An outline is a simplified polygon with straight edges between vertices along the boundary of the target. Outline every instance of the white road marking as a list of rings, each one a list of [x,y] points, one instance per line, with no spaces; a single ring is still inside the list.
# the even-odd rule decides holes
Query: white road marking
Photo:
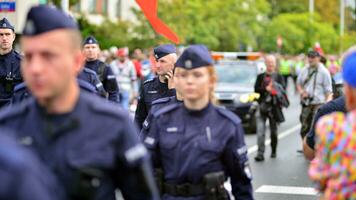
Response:
[[[291,134],[297,130],[300,129],[301,125],[299,124],[279,134],[278,135],[278,139],[281,139]],[[251,154],[257,151],[259,146],[255,145],[249,148],[248,149],[248,154]],[[271,140],[269,139],[265,141],[265,144],[266,146],[270,144],[271,142]]]
[[[264,185],[261,186],[254,192],[259,193],[268,193],[285,194],[304,195],[317,195],[318,193],[314,188],[308,187],[300,187],[282,186]]]

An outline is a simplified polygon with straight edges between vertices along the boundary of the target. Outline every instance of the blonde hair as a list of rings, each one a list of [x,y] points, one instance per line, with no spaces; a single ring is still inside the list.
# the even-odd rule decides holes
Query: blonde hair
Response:
[[[210,81],[213,83],[213,87],[210,89],[209,94],[209,99],[212,104],[217,105],[218,105],[218,101],[215,96],[215,91],[216,83],[218,78],[217,77],[216,71],[214,65],[213,67],[212,65],[207,67],[209,76],[210,77]]]

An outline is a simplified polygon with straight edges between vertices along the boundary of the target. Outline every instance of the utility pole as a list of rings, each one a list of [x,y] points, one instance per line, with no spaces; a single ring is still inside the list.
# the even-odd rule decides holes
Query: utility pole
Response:
[[[312,15],[314,12],[314,0],[309,0],[309,13]]]
[[[314,0],[309,0],[309,26],[307,36],[308,34],[309,45],[313,46],[312,42],[313,43],[311,36],[312,36],[313,21],[314,9]]]
[[[345,2],[344,0],[340,0],[340,36],[343,36],[344,35],[345,21]]]
[[[69,0],[61,0],[61,9],[66,13],[70,12],[69,11]]]
[[[341,53],[343,50],[343,38],[344,34],[345,20],[345,0],[340,0],[340,47],[339,52]]]

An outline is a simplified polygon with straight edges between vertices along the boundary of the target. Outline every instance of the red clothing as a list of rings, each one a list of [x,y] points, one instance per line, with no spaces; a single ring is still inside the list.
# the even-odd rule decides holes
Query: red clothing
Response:
[[[143,79],[142,68],[141,62],[137,60],[132,60],[133,64],[134,64],[137,77],[137,78],[142,79]]]

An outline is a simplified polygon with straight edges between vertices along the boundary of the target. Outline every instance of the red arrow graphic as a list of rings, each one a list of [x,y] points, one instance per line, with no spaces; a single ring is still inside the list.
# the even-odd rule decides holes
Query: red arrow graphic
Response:
[[[179,39],[177,35],[162,21],[158,18],[157,13],[157,0],[136,0],[137,3],[152,26],[154,30],[158,33],[163,35],[164,36],[168,39],[177,44],[179,43]]]

